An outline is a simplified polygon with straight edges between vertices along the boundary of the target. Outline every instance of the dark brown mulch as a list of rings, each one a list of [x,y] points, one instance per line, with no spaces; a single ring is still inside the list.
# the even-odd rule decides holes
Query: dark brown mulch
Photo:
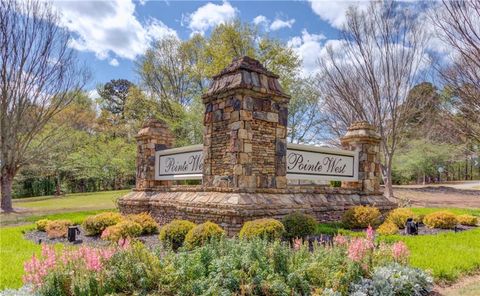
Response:
[[[46,232],[34,230],[25,233],[24,237],[28,240],[32,241],[39,244],[44,243],[50,244],[61,243],[67,245],[79,245],[84,244],[89,246],[98,247],[103,247],[107,246],[111,244],[111,242],[102,239],[98,236],[86,236],[84,230],[79,225],[80,233],[77,237],[77,242],[73,243],[69,242],[67,238],[48,239]],[[154,234],[150,235],[144,235],[136,238],[150,248],[153,248],[161,243],[158,238],[158,234]]]
[[[430,235],[448,232],[460,232],[472,229],[477,227],[475,226],[468,226],[460,225],[455,228],[456,229],[451,229],[429,228],[422,224],[419,227],[418,231],[418,235]],[[406,235],[405,230],[403,229],[399,231],[399,234],[404,235]]]

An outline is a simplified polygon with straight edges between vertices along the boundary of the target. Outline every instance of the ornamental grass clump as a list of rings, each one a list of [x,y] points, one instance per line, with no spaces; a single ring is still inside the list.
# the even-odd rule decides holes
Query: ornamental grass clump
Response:
[[[169,223],[161,227],[160,232],[159,238],[161,242],[168,246],[173,248],[173,250],[176,250],[182,246],[185,240],[185,237],[190,230],[194,228],[196,224],[187,220],[174,220]]]
[[[285,233],[284,235],[287,239],[292,240],[295,238],[304,238],[315,233],[316,227],[318,223],[314,217],[300,212],[295,212],[285,216],[282,220],[282,224],[284,225],[285,229]]]
[[[448,211],[437,211],[439,212],[434,212],[429,214],[425,216],[423,222],[427,227],[432,228],[452,229],[453,228],[457,225],[457,220],[456,216],[452,213]]]
[[[189,231],[185,237],[185,245],[188,249],[192,249],[203,245],[208,242],[219,239],[225,235],[225,232],[219,225],[209,221],[198,225],[193,228]]]
[[[351,229],[356,229],[365,228],[369,226],[375,227],[380,224],[381,213],[378,208],[369,206],[356,206],[346,211],[342,218],[342,221],[345,226]]]
[[[460,215],[456,217],[459,224],[467,226],[476,226],[478,223],[478,218],[475,216],[467,214],[463,214],[465,215]]]
[[[142,228],[141,225],[133,221],[125,219],[116,224],[112,226],[107,227],[102,233],[101,238],[105,240],[108,240],[113,242],[117,242],[122,239],[130,238],[134,238],[140,236],[142,232]]]
[[[68,228],[68,227],[73,225],[73,223],[69,220],[54,220],[48,222],[45,227],[45,230],[47,234],[48,238],[62,238],[67,236]]]
[[[46,219],[41,219],[35,222],[36,226],[36,229],[39,231],[45,232],[46,230],[46,228],[47,224],[52,220]]]
[[[83,229],[86,231],[86,235],[94,236],[95,235],[100,235],[107,227],[112,226],[118,223],[122,218],[121,214],[113,212],[106,212],[87,217],[84,221],[82,225]]]
[[[387,217],[386,220],[393,223],[400,229],[404,229],[408,218],[412,218],[414,221],[418,222],[418,217],[411,209],[405,208],[398,208],[389,212]]]
[[[147,213],[141,213],[139,214],[135,214],[129,215],[128,214],[127,219],[137,223],[142,227],[142,234],[146,235],[151,234],[157,233],[158,231],[158,225],[151,215]]]
[[[246,222],[242,227],[239,234],[239,238],[246,239],[259,238],[269,240],[271,241],[276,239],[280,239],[285,231],[284,225],[280,221],[273,219],[265,218]]]

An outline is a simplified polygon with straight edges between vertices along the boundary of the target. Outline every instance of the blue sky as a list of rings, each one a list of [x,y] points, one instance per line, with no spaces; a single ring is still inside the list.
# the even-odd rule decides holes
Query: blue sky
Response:
[[[175,35],[184,40],[189,38],[195,32],[208,35],[215,25],[237,18],[245,22],[254,23],[270,35],[281,39],[294,49],[303,60],[303,71],[308,74],[314,70],[316,60],[327,44],[335,45],[339,30],[344,20],[344,14],[349,5],[355,4],[361,7],[366,7],[367,2],[337,1],[219,1],[150,1],[146,0],[84,1],[54,1],[54,7],[62,13],[62,25],[68,28],[74,36],[70,45],[77,50],[80,58],[91,68],[92,78],[86,89],[93,90],[97,84],[106,82],[112,79],[124,78],[138,83],[138,78],[135,72],[135,62],[148,47],[151,41],[169,35]]]

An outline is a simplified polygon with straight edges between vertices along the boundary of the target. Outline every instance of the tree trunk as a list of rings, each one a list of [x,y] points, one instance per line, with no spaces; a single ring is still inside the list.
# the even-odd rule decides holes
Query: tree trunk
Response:
[[[61,194],[61,187],[60,178],[60,174],[57,174],[55,181],[55,194],[56,196],[60,196]]]
[[[14,174],[8,172],[3,174],[0,178],[1,194],[1,209],[5,212],[11,212],[13,211],[12,202],[12,189]]]
[[[388,198],[393,198],[394,196],[393,190],[392,173],[392,161],[391,157],[385,157],[386,162],[386,166],[382,166],[382,170],[384,182],[385,190],[384,195]]]

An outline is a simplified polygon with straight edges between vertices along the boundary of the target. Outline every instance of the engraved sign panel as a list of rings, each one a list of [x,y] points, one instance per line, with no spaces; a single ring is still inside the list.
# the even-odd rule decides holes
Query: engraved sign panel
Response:
[[[287,169],[287,179],[325,180],[354,181],[358,180],[358,153],[353,151],[348,151],[344,150],[327,148],[304,145],[289,144],[286,157]]]
[[[331,180],[348,181],[354,181],[358,180],[358,152],[312,146],[308,145],[288,144],[286,157],[287,175],[287,179],[320,180],[327,181]],[[202,145],[189,146],[159,151],[156,152],[155,180],[162,180],[202,179],[203,160]]]
[[[157,151],[155,159],[156,162],[155,171],[156,180],[171,180],[194,179],[201,179],[202,177],[203,162],[202,145],[195,145],[186,147],[170,149],[161,151]]]

